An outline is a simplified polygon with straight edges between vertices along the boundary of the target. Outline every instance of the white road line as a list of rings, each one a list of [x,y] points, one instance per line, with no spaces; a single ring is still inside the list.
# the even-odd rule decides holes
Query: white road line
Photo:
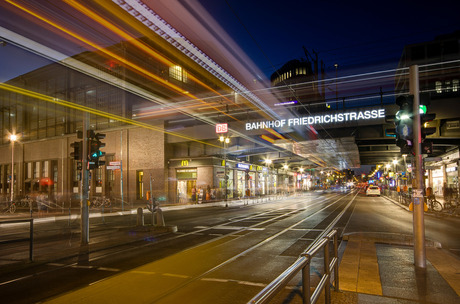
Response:
[[[144,271],[135,270],[133,271],[129,271],[132,273],[141,274],[152,275],[156,274],[156,272],[152,272]]]
[[[190,276],[184,275],[174,274],[168,273],[164,273],[161,275],[171,277],[184,278],[186,279],[191,277]]]
[[[97,270],[106,271],[113,272],[117,272],[121,271],[120,269],[112,268],[102,267],[98,267]]]
[[[230,281],[226,279],[208,278],[201,278],[201,281],[206,281],[217,282],[221,282],[226,283]]]

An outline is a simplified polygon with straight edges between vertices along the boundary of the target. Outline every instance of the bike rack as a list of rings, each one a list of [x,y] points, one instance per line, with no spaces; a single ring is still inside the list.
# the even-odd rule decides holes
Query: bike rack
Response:
[[[29,236],[29,238],[21,238],[10,240],[0,241],[0,245],[3,244],[8,244],[12,243],[25,241],[29,241],[29,259],[32,263],[33,259],[33,245],[34,241],[33,236],[33,220],[32,218],[30,219],[24,219],[12,220],[0,221],[0,225],[7,224],[21,223],[28,222],[30,223]]]
[[[311,248],[306,252],[302,253],[300,257],[287,269],[247,303],[254,304],[262,304],[269,303],[289,282],[296,274],[302,271],[302,295],[304,304],[316,303],[323,289],[325,290],[325,303],[331,304],[330,287],[330,281],[332,270],[334,274],[335,290],[339,290],[338,257],[338,243],[337,230],[334,229],[324,237],[313,244]],[[310,265],[312,258],[324,247],[324,266],[325,272],[322,276],[319,283],[312,294],[310,289],[311,285],[310,278]],[[333,239],[334,249],[334,256],[330,261],[329,250],[329,242]]]

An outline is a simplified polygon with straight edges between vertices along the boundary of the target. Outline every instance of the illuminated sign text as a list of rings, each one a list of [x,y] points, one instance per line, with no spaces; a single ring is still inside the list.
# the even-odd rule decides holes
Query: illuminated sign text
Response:
[[[363,111],[342,113],[330,114],[319,115],[313,116],[306,116],[298,118],[293,118],[270,121],[263,121],[248,123],[246,123],[246,130],[252,130],[272,128],[281,128],[285,126],[291,127],[296,126],[322,124],[336,123],[353,121],[364,120],[376,119],[381,118],[385,118],[385,109],[376,109],[374,110],[367,110]]]

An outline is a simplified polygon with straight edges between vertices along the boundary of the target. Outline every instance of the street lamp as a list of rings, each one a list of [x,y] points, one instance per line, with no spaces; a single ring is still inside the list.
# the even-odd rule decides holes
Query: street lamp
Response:
[[[10,184],[11,188],[10,193],[10,199],[11,203],[13,201],[14,193],[14,142],[17,141],[18,137],[16,134],[11,134],[9,137],[10,140],[12,145],[11,160],[11,175]]]
[[[270,178],[270,165],[272,164],[272,160],[270,159],[266,159],[265,162],[266,166],[267,164],[268,170],[268,175],[267,180],[268,178],[267,189],[267,194],[270,195],[270,181],[271,183]]]
[[[227,196],[228,186],[227,167],[226,163],[227,159],[226,154],[226,144],[227,146],[229,142],[230,144],[230,139],[228,136],[220,135],[219,140],[223,145],[224,155],[224,174],[225,192],[224,198],[226,205],[226,207],[228,207],[227,202],[228,194]]]

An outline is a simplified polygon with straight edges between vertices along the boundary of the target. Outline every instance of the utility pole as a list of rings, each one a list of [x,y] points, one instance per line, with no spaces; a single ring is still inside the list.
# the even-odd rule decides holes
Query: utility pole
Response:
[[[413,181],[413,218],[414,240],[414,262],[416,267],[426,269],[425,229],[424,222],[424,202],[423,195],[424,187],[422,167],[423,163],[421,151],[421,128],[419,107],[420,103],[419,84],[419,73],[417,64],[409,67],[409,74],[410,80],[409,82],[410,94],[414,96],[413,103],[413,146],[415,149],[415,178]]]
[[[88,150],[88,135],[87,137],[89,126],[89,113],[85,112],[83,115],[83,132],[82,155],[82,168],[81,175],[82,173],[81,188],[82,186],[81,193],[80,201],[81,209],[81,245],[89,245],[89,198],[88,194],[89,190]]]

